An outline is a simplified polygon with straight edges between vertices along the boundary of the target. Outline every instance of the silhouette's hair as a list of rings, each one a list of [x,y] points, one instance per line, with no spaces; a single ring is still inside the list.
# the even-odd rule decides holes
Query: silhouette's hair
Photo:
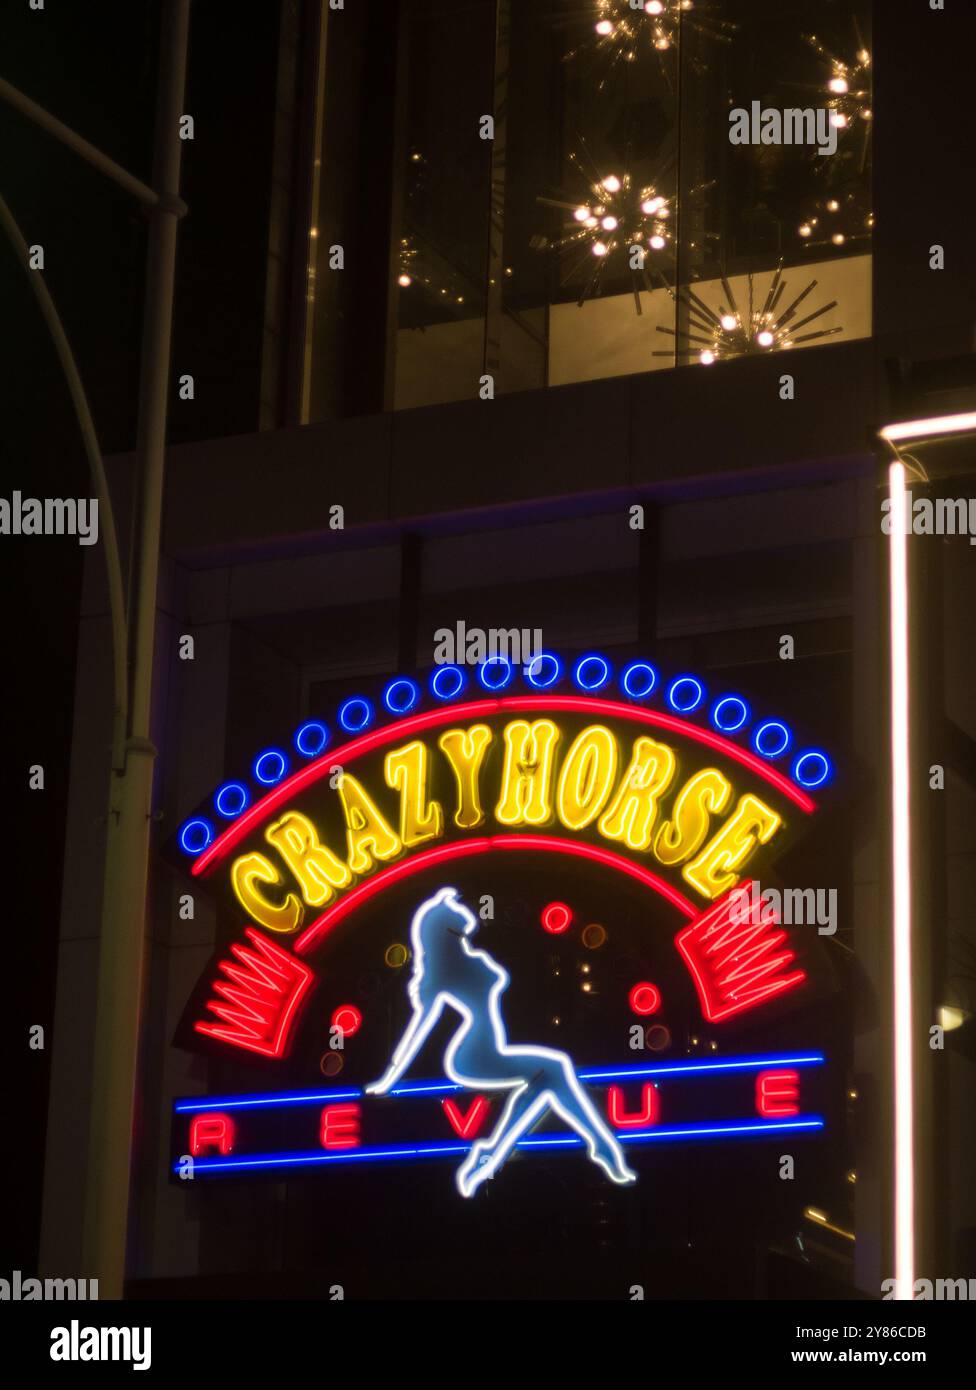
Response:
[[[447,890],[438,894],[419,915],[414,925],[415,938],[414,947],[426,957],[437,959],[446,952],[457,948],[459,934],[466,934],[464,927],[470,920],[470,914],[459,899],[455,890]]]

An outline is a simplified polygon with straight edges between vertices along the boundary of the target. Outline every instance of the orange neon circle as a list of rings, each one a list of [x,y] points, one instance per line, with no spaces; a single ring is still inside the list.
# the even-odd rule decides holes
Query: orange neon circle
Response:
[[[551,934],[560,934],[566,931],[572,923],[573,914],[570,908],[562,902],[555,901],[548,904],[541,913],[541,922],[544,929]]]
[[[645,1034],[645,1041],[648,1049],[657,1052],[666,1050],[671,1044],[672,1039],[669,1029],[663,1025],[658,1024],[647,1027]]]
[[[333,1077],[339,1074],[342,1069],[344,1060],[340,1052],[334,1051],[324,1053],[320,1061],[320,1069],[323,1075],[327,1077]]]
[[[650,1015],[657,1011],[661,1003],[661,997],[659,989],[653,984],[648,982],[640,982],[632,987],[628,997],[631,1010],[638,1015]]]
[[[597,949],[605,943],[607,938],[607,933],[604,927],[598,923],[590,923],[583,929],[582,940],[584,946],[589,949]]]
[[[344,1037],[354,1036],[362,1024],[362,1014],[354,1005],[344,1005],[337,1008],[332,1015],[332,1027],[340,1029]]]

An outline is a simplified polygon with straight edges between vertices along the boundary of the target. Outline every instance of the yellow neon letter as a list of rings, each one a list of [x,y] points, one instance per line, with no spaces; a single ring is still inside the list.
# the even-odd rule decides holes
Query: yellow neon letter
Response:
[[[658,800],[671,782],[676,766],[675,756],[671,748],[642,735],[635,740],[630,764],[619,786],[613,801],[598,823],[599,832],[608,838],[621,841],[633,850],[645,850],[650,846],[652,830],[656,816]]]
[[[280,907],[270,903],[255,887],[256,883],[278,884],[282,882],[281,877],[270,861],[262,854],[255,852],[241,857],[234,861],[231,872],[231,882],[236,896],[247,913],[254,921],[270,930],[283,933],[296,931],[303,919],[303,906],[295,894],[289,893]]]
[[[740,875],[736,872],[749,860],[757,845],[767,843],[782,823],[781,818],[759,798],[750,793],[741,797],[734,812],[722,828],[715,834],[696,859],[685,866],[682,871],[683,877],[706,898],[714,898],[735,883]]]
[[[521,824],[544,825],[552,819],[552,810],[549,796],[554,752],[561,733],[551,720],[524,721],[518,719],[505,727],[503,734],[506,746],[501,793],[495,812],[497,821],[509,825]]]
[[[661,826],[654,841],[653,854],[662,864],[673,865],[686,860],[699,849],[707,834],[710,814],[724,811],[732,791],[731,784],[718,769],[706,768],[693,775],[680,791],[674,802],[670,819]]]
[[[618,755],[617,742],[608,728],[595,725],[582,730],[574,740],[567,753],[558,779],[556,801],[558,818],[568,829],[577,830],[589,825],[601,812],[611,792],[616,774]]]
[[[387,753],[384,766],[387,785],[400,792],[400,837],[404,846],[411,846],[441,835],[443,828],[443,811],[438,802],[427,802],[428,758],[426,745],[418,740]]]
[[[320,906],[331,898],[335,889],[346,887],[351,881],[351,875],[347,867],[326,847],[320,843],[315,826],[306,817],[295,811],[290,811],[266,829],[265,838],[275,847],[298,882],[305,902],[311,906]]]
[[[493,737],[491,729],[485,725],[474,725],[469,730],[453,729],[445,731],[438,740],[439,746],[448,759],[457,784],[458,804],[454,816],[455,823],[459,828],[467,829],[479,826],[485,819],[480,798],[479,777],[484,757]]]
[[[347,825],[348,863],[351,870],[358,874],[367,873],[373,866],[373,859],[384,861],[394,858],[402,849],[402,843],[360,783],[348,774],[343,774],[339,780],[338,789]]]

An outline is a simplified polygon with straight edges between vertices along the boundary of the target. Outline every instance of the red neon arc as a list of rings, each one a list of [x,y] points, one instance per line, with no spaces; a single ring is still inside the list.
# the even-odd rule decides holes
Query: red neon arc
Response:
[[[618,854],[594,845],[547,836],[512,834],[459,842],[429,850],[382,870],[350,891],[306,928],[294,943],[294,952],[303,954],[342,919],[372,897],[398,881],[431,867],[472,855],[494,851],[520,850],[562,853],[604,864],[635,879],[659,894],[690,919],[696,917],[698,910],[681,892],[651,871]]]
[[[761,758],[716,733],[661,710],[644,709],[615,700],[592,700],[580,695],[514,695],[502,700],[480,700],[415,714],[343,744],[286,778],[246,811],[194,860],[191,872],[198,879],[222,859],[255,828],[296,795],[326,775],[331,767],[344,766],[387,744],[447,724],[520,710],[558,710],[574,714],[598,714],[608,719],[629,719],[632,723],[652,725],[704,745],[743,765],[808,815],[817,809],[817,803],[797,786]]]

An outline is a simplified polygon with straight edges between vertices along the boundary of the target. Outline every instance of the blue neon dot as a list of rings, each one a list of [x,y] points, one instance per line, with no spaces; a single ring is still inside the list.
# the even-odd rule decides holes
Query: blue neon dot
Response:
[[[218,813],[226,819],[233,819],[240,815],[248,805],[250,800],[250,795],[247,788],[242,783],[230,782],[220,787],[215,796],[215,805]]]
[[[756,751],[763,757],[774,759],[783,755],[789,747],[792,740],[791,732],[786,725],[779,721],[769,720],[758,726],[753,736],[753,744]]]
[[[605,685],[611,674],[610,666],[607,660],[598,654],[586,654],[578,660],[574,669],[573,677],[575,682],[580,689],[589,692],[597,690]]]
[[[397,678],[388,684],[383,695],[383,701],[388,711],[395,715],[401,715],[407,713],[417,702],[419,698],[419,689],[415,682],[407,678]]]
[[[536,689],[545,689],[551,687],[561,679],[563,672],[563,665],[557,656],[551,653],[541,652],[534,657],[524,669],[525,680]]]
[[[747,722],[750,716],[750,709],[748,703],[741,697],[733,695],[726,695],[719,699],[712,708],[711,719],[715,728],[724,733],[734,733],[741,729]]]
[[[179,832],[179,842],[184,852],[190,855],[198,855],[212,842],[214,834],[212,825],[206,820],[199,818],[186,821]]]
[[[324,724],[318,721],[307,721],[297,731],[294,737],[294,742],[297,750],[303,757],[315,757],[322,753],[328,744],[330,737],[328,729]]]
[[[254,765],[254,774],[258,781],[265,785],[274,785],[284,777],[288,768],[288,762],[284,753],[280,750],[272,748],[264,751],[256,759]]]
[[[832,764],[827,755],[820,749],[809,749],[798,754],[793,764],[792,773],[793,779],[802,786],[810,789],[819,787],[829,781],[832,774]]]
[[[656,668],[647,662],[634,661],[625,668],[621,676],[621,684],[625,693],[629,698],[637,700],[644,699],[651,695],[657,686],[659,677]]]
[[[351,697],[340,706],[338,714],[339,721],[345,731],[353,734],[360,732],[371,724],[373,719],[373,709],[369,701],[362,697]]]
[[[667,695],[668,702],[675,711],[681,713],[687,713],[699,708],[705,697],[705,691],[702,682],[690,675],[684,675],[674,678],[668,686]],[[679,696],[679,692],[687,688],[691,693],[690,698]]]
[[[435,697],[441,700],[448,701],[455,699],[460,695],[466,686],[467,678],[465,673],[458,665],[443,665],[436,668],[430,676],[430,688]]]
[[[497,656],[486,659],[478,668],[479,681],[486,690],[495,691],[505,688],[512,679],[512,666],[506,657]],[[488,674],[496,671],[496,674]]]

